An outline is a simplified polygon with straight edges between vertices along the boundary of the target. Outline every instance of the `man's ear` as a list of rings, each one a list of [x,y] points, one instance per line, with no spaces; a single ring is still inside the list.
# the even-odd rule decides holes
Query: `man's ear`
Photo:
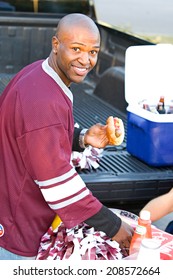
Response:
[[[57,54],[58,47],[59,43],[58,38],[55,36],[53,36],[52,39],[52,49],[54,54]]]

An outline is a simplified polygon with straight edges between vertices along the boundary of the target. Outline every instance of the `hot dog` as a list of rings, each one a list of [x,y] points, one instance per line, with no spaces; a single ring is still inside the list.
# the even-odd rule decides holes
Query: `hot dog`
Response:
[[[109,116],[106,122],[107,126],[107,135],[109,142],[110,145],[119,145],[123,142],[124,138],[124,127],[123,123],[121,119],[116,117],[111,116]]]

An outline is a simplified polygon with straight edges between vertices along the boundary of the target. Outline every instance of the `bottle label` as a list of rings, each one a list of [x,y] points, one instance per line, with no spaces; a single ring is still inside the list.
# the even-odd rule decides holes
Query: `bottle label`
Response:
[[[146,227],[139,225],[137,225],[135,232],[138,234],[142,235],[146,234]]]

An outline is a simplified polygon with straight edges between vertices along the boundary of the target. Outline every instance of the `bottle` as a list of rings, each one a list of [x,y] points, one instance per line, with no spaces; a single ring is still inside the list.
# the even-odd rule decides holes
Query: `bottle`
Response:
[[[161,242],[159,240],[153,239],[144,238],[141,243],[141,244],[137,258],[137,260],[157,261],[161,260],[160,259],[160,252]]]
[[[173,114],[173,105],[170,105],[168,109],[167,114]]]
[[[144,238],[148,238],[150,239],[152,238],[151,223],[150,216],[150,212],[146,210],[142,210],[138,219],[138,223],[135,230],[134,234],[132,238],[130,246],[129,255],[136,254],[140,253],[139,252],[140,247],[141,243]]]
[[[165,106],[165,100],[164,96],[160,96],[160,98],[157,106],[157,110],[159,114],[165,114],[166,113]]]
[[[165,104],[165,100],[164,96],[160,96],[160,98],[159,103],[160,101],[163,105],[164,108]]]
[[[158,113],[161,114],[165,114],[166,112],[166,110],[165,110],[163,102],[159,102],[156,109],[157,109]]]
[[[143,103],[143,109],[149,111],[150,111],[150,108],[148,104],[147,103]]]
[[[152,238],[151,220],[151,216],[149,211],[147,210],[142,210],[140,213],[140,215],[138,220],[138,224],[141,226],[146,227],[146,231],[145,238]]]

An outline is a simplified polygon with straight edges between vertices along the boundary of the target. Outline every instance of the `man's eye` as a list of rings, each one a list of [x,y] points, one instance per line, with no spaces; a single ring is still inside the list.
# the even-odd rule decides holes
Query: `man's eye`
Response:
[[[77,52],[80,50],[78,47],[73,47],[73,49],[76,53]]]
[[[98,52],[96,50],[92,50],[91,53],[92,55],[96,55]]]

